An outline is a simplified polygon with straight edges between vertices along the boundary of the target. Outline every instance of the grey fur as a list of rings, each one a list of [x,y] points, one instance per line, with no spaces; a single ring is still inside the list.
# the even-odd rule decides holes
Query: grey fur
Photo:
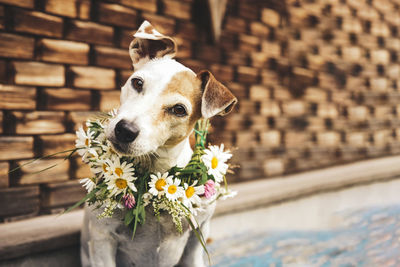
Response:
[[[134,239],[132,240],[132,231],[123,224],[123,214],[120,212],[114,214],[113,218],[98,219],[96,216],[101,213],[102,209],[95,210],[91,207],[85,207],[84,225],[81,236],[81,259],[83,267],[98,267],[102,266],[107,267],[111,267],[115,266],[122,267],[134,266],[163,267],[179,266],[186,267],[201,267],[206,266],[204,262],[204,252],[202,247],[192,230],[190,230],[188,224],[184,221],[184,231],[182,235],[177,232],[169,214],[162,213],[159,221],[154,215],[150,207],[146,209],[146,221],[144,225],[139,225]],[[208,206],[204,212],[199,212],[196,218],[206,239],[208,235],[210,219],[215,209],[215,201],[213,205]]]

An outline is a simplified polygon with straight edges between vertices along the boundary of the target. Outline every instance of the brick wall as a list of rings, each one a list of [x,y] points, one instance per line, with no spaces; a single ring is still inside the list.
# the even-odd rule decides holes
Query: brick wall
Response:
[[[230,177],[231,181],[242,181],[312,169],[366,158],[400,153],[400,64],[400,0],[369,0],[247,1],[229,0],[224,20],[220,43],[211,43],[207,9],[203,5],[205,1],[191,0],[118,0],[108,1],[92,0],[0,0],[0,221],[56,211],[76,201],[83,193],[76,180],[89,175],[88,170],[75,158],[65,161],[60,156],[29,165],[21,166],[31,159],[71,148],[74,144],[74,132],[85,119],[97,110],[107,110],[118,105],[120,87],[132,72],[127,50],[132,34],[144,19],[148,20],[162,33],[174,36],[179,45],[178,59],[195,71],[207,68],[234,92],[241,102],[234,112],[226,118],[214,120],[213,142],[224,142],[227,146],[236,147],[234,161],[242,166]],[[61,162],[57,167],[42,173],[36,171]],[[20,170],[9,175],[8,170],[21,165]]]

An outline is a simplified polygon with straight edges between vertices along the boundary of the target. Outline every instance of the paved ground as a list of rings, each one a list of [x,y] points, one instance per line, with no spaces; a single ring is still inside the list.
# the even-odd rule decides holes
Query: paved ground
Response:
[[[400,181],[395,180],[390,182],[358,187],[330,193],[323,194],[266,208],[214,218],[213,223],[212,237],[215,241],[209,246],[212,253],[213,266],[353,266],[400,266]]]

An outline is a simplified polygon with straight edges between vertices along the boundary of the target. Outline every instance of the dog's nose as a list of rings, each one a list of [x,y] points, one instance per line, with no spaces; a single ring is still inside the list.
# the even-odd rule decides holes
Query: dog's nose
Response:
[[[120,120],[115,127],[115,135],[118,141],[122,143],[129,143],[135,140],[139,133],[139,130],[135,123],[130,123],[124,120]]]

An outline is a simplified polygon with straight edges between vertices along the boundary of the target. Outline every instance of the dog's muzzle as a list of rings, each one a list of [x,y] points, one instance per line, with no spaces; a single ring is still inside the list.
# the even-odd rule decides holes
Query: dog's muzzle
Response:
[[[120,120],[116,125],[114,130],[115,136],[118,142],[125,144],[133,142],[137,137],[138,136],[140,131],[136,124],[135,123],[131,123],[124,120]]]

